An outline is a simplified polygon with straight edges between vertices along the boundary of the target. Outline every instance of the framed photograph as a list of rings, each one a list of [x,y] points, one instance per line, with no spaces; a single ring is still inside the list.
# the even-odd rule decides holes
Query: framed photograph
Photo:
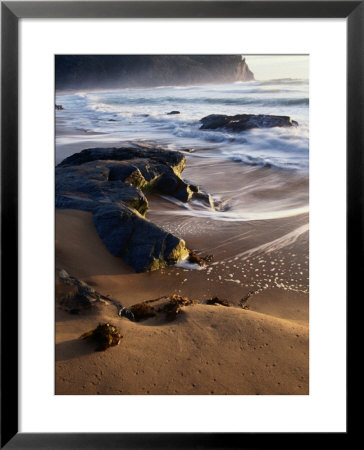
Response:
[[[76,2],[7,2],[1,4],[2,55],[1,122],[2,137],[1,386],[1,446],[7,448],[243,448],[259,447],[280,436],[308,440],[312,433],[334,433],[347,438],[347,301],[358,288],[362,265],[362,186],[363,2],[332,1]]]

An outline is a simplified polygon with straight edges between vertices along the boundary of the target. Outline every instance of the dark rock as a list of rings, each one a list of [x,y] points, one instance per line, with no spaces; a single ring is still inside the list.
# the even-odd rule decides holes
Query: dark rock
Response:
[[[211,262],[213,259],[213,255],[209,255],[201,256],[196,253],[196,251],[190,250],[189,249],[189,254],[188,258],[187,258],[189,262],[193,264],[197,264],[201,266],[205,266],[207,262]]]
[[[63,195],[57,194],[55,200],[55,207],[59,209],[73,209],[85,211],[89,212],[93,212],[96,207],[97,207],[98,203],[90,199],[71,195]]]
[[[165,170],[162,176],[158,180],[155,184],[155,188],[160,192],[166,194],[171,195],[179,200],[183,202],[188,202],[191,198],[193,193],[188,184],[185,183],[182,179],[175,175],[174,171],[171,169],[169,170]]]
[[[212,254],[207,255],[203,256],[202,255],[202,259],[206,262],[210,262],[213,261],[214,257]]]
[[[76,290],[70,294],[62,298],[60,302],[61,307],[66,311],[72,314],[78,314],[90,311],[95,307],[96,303],[96,299],[92,295],[88,295],[79,288],[76,288]]]
[[[110,168],[103,162],[91,161],[80,166],[64,167],[56,167],[56,207],[61,208],[74,208],[88,211],[92,211],[98,202],[122,202],[144,214],[148,207],[148,201],[142,192],[134,186],[120,180],[115,180],[109,181]]]
[[[123,307],[119,310],[118,315],[121,317],[125,317],[131,321],[135,321],[135,319],[134,314],[130,310],[125,307]]]
[[[180,111],[172,110],[174,111],[170,111],[169,113],[166,114],[169,115],[175,115],[180,114]]]
[[[120,180],[135,186],[145,192],[153,190],[157,191],[161,193],[171,195],[184,202],[188,201],[191,198],[192,194],[188,184],[180,178],[178,170],[168,165],[146,159],[136,159],[128,162],[120,162],[117,164],[112,163],[110,167],[109,181],[116,180]]]
[[[212,209],[215,209],[215,203],[213,199],[210,194],[204,192],[198,191],[194,191],[192,197],[193,199],[198,200],[204,203]]]
[[[140,303],[130,307],[130,311],[131,311],[134,317],[136,322],[142,321],[156,316],[156,311],[154,307],[149,305],[145,303]]]
[[[149,204],[143,192],[154,191],[173,196],[183,202],[188,202],[193,196],[211,204],[211,198],[206,194],[200,192],[198,187],[187,183],[181,179],[180,175],[185,166],[185,157],[180,153],[161,149],[129,147],[129,148],[88,149],[67,158],[56,167],[56,207],[88,211],[93,213],[95,226],[102,240],[113,255],[120,257],[137,271],[153,270],[177,262],[188,254],[183,240],[166,232],[142,217],[146,214]]]
[[[96,307],[106,303],[114,305],[117,309],[119,316],[125,317],[132,321],[135,321],[133,315],[130,310],[122,306],[119,301],[103,295],[91,287],[86,283],[76,278],[71,276],[63,269],[57,269],[58,280],[56,276],[56,298],[62,308],[72,314],[80,314],[86,312],[92,312]]]
[[[189,252],[188,261],[193,264],[197,264],[201,266],[205,266],[206,265],[205,261],[194,252],[195,251],[190,250]]]
[[[136,272],[158,269],[177,262],[185,257],[187,253],[184,241],[163,230],[134,212],[125,205],[103,204],[98,207],[94,212],[94,223],[99,235],[110,252],[115,256],[121,257],[126,263],[133,267]]]
[[[136,304],[130,307],[130,311],[134,314],[136,322],[137,321],[147,320],[148,318],[162,316],[165,320],[169,321],[173,321],[181,314],[183,307],[188,306],[194,304],[193,300],[175,294],[169,297],[161,297],[160,299],[145,301],[141,303]],[[161,302],[157,305],[153,306],[149,304],[157,301]]]
[[[170,297],[168,301],[158,308],[158,312],[165,313],[165,317],[167,321],[171,321],[175,320],[182,311],[182,308],[186,306],[192,305],[194,302],[188,298],[182,297],[175,294]]]
[[[222,128],[232,131],[243,131],[255,128],[289,127],[294,126],[298,126],[298,123],[287,116],[262,115],[244,114],[232,116],[213,114],[201,119],[202,125],[199,129],[208,130],[212,130]]]
[[[230,307],[232,305],[226,300],[220,299],[217,297],[215,297],[206,301],[206,304],[210,305],[214,305],[218,304],[226,307]]]
[[[200,190],[199,186],[194,185],[190,184],[189,186],[191,191],[194,193],[198,193]]]
[[[214,202],[214,206],[215,210],[223,212],[228,211],[232,208],[231,207],[230,200],[224,199],[226,200],[215,200]]]
[[[95,329],[85,333],[79,337],[81,339],[85,339],[96,344],[98,346],[94,349],[97,351],[105,351],[107,348],[118,345],[123,336],[119,333],[116,327],[108,323],[103,324],[99,324]]]
[[[57,110],[64,110],[64,107],[61,105],[57,105],[56,103],[55,108]]]
[[[62,309],[72,314],[83,314],[90,313],[97,310],[97,306],[99,306],[99,297],[93,288],[92,288],[85,283],[79,280],[69,276],[65,270],[60,270],[58,273],[58,279],[56,283],[56,293],[57,299],[61,308]]]
[[[96,182],[122,181],[145,191],[155,189],[165,194],[172,195],[182,201],[187,201],[193,196],[188,186],[180,177],[186,163],[185,156],[180,153],[166,150],[130,148],[118,148],[100,149],[96,148],[84,150],[67,158],[57,166],[57,170],[66,167],[72,167],[67,176],[63,175],[62,179],[57,177],[57,184],[58,192],[66,190],[60,184],[67,184],[69,191],[75,192],[75,187],[80,192],[89,193],[91,188],[96,192],[100,191]],[[73,183],[80,184],[80,175],[83,171],[82,186],[77,188]]]
[[[127,161],[146,158],[150,161],[166,165],[170,167],[180,174],[185,167],[186,161],[185,156],[179,152],[151,148],[147,149],[128,147],[117,148],[98,148],[86,149],[78,153],[72,155],[61,162],[57,167],[61,167],[79,165],[92,161],[100,160],[121,161]]]
[[[61,308],[62,309],[72,314],[83,314],[92,312],[96,310],[99,302],[99,298],[94,289],[90,287],[85,283],[79,280],[70,277],[66,271],[60,270],[58,276],[58,281],[56,284],[56,293],[57,299]]]

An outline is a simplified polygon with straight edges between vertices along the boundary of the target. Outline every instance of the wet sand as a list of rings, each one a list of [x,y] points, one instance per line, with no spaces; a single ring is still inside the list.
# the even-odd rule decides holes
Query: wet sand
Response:
[[[195,89],[165,88],[134,92],[134,90],[86,96],[59,96],[59,101],[66,109],[56,113],[56,164],[74,153],[88,148],[137,146],[181,151],[187,158],[182,178],[212,196],[214,206],[195,199],[185,204],[175,199],[148,193],[149,210],[146,217],[160,227],[185,240],[187,248],[214,257],[201,271],[182,264],[146,273],[136,273],[120,259],[111,255],[96,232],[91,213],[73,210],[56,210],[56,266],[127,307],[145,301],[175,294],[190,298],[195,303],[185,307],[175,321],[168,323],[162,315],[142,322],[133,322],[118,316],[115,305],[105,300],[92,312],[73,315],[63,309],[60,301],[65,294],[65,286],[56,278],[56,394],[199,395],[309,395],[309,276],[308,83],[276,81],[256,85],[210,86]],[[265,113],[290,114],[300,125],[290,129],[258,129],[243,133],[200,130],[198,120],[210,114]],[[96,353],[91,344],[79,339],[82,334],[107,321],[115,325],[123,336],[119,345]],[[231,306],[207,305],[206,301],[216,296],[229,302]],[[178,118],[165,113],[180,109]]]
[[[214,260],[202,270],[188,270],[182,267],[171,267],[158,271],[137,274],[119,259],[109,253],[96,232],[90,213],[71,210],[56,210],[56,267],[64,268],[69,274],[86,282],[104,295],[109,295],[126,306],[165,295],[179,294],[193,299],[195,304],[184,308],[182,314],[173,322],[166,322],[160,317],[137,323],[118,317],[114,305],[101,305],[96,313],[85,315],[71,315],[60,308],[59,302],[63,286],[59,286],[56,302],[56,394],[187,394],[246,395],[309,394],[308,313],[308,215],[303,214],[281,219],[239,222],[218,222],[198,217],[175,217],[175,207],[167,200],[156,197],[150,199],[150,210],[146,217],[161,226],[182,235],[189,247],[214,255]],[[95,352],[90,344],[78,339],[80,335],[106,320],[117,326],[123,336],[119,346],[111,348],[104,352]],[[206,305],[204,301],[214,296],[230,300],[232,307]]]

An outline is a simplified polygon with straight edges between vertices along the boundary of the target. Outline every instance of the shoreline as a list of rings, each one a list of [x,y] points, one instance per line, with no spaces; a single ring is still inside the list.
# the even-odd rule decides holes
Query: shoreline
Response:
[[[297,171],[246,163],[227,154],[224,144],[213,144],[182,152],[188,163],[181,177],[186,190],[200,186],[203,200],[197,196],[185,203],[177,198],[175,191],[170,198],[161,192],[146,193],[147,205],[145,220],[186,243],[186,248],[202,255],[213,255],[213,260],[193,271],[182,262],[152,271],[137,273],[120,258],[111,254],[96,230],[93,213],[86,210],[56,209],[56,267],[63,269],[101,294],[104,300],[93,310],[71,314],[64,309],[62,299],[66,294],[57,280],[56,313],[56,395],[126,394],[136,395],[309,395],[309,254],[308,175]],[[56,162],[86,148],[130,145],[140,149],[153,148],[152,140],[113,142],[88,130],[75,130],[67,135],[67,123],[60,120],[56,135],[62,138],[56,150]],[[192,300],[193,304],[184,307],[174,322],[169,322],[159,316],[140,322],[132,322],[118,315],[111,298],[127,308],[154,299],[175,295]],[[102,352],[95,352],[90,343],[80,340],[81,335],[106,322],[115,326],[123,337],[119,345]],[[79,195],[75,203],[84,201],[90,191],[66,190],[64,195]],[[227,302],[230,306],[210,305],[206,302],[216,297]],[[153,147],[159,150],[168,150],[167,140],[161,138]],[[98,170],[111,162],[97,162],[86,167]],[[85,180],[85,170],[73,172]],[[180,142],[176,140],[173,150],[177,150]]]
[[[269,395],[284,394],[305,395],[309,394],[308,373],[308,294],[286,290],[278,287],[266,289],[249,297],[246,310],[238,306],[239,300],[252,289],[227,280],[231,267],[223,264],[209,265],[201,271],[173,267],[145,273],[134,273],[122,260],[111,255],[103,244],[94,227],[90,213],[71,210],[56,210],[56,266],[61,267],[102,293],[116,299],[127,306],[164,295],[179,294],[193,299],[196,304],[183,309],[182,315],[170,324],[156,317],[136,324],[118,316],[113,305],[103,305],[96,314],[82,314],[73,316],[60,309],[59,297],[56,302],[56,394],[63,395],[79,394],[172,395]],[[119,346],[103,352],[94,352],[90,344],[79,340],[80,335],[106,320],[118,328],[123,336]],[[211,306],[204,304],[207,299],[214,296],[227,299],[234,304],[229,308],[217,305]],[[223,251],[215,255],[215,264],[224,255]],[[211,269],[215,280],[210,282]],[[255,273],[255,264],[250,273]]]

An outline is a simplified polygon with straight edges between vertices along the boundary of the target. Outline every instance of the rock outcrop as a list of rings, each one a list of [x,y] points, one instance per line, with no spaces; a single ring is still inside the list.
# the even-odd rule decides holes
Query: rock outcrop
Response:
[[[244,114],[232,116],[215,114],[212,114],[201,119],[202,124],[200,129],[205,130],[213,130],[222,128],[231,131],[237,131],[235,132],[243,131],[255,128],[291,127],[294,126],[298,126],[298,123],[287,116],[264,115]]]
[[[117,205],[113,204],[100,205],[94,212],[94,223],[99,235],[110,252],[115,256],[120,257],[137,272],[149,270],[154,270],[177,262],[187,255],[187,251],[183,240],[165,231],[154,224],[148,221],[130,208],[121,203]]]
[[[155,191],[173,196],[184,203],[197,195],[203,195],[196,186],[190,185],[181,179],[181,173],[186,163],[185,157],[181,153],[158,149],[145,149],[126,147],[124,148],[98,148],[84,150],[67,158],[56,167],[56,207],[63,209],[77,209],[92,212],[96,229],[107,248],[112,254],[121,258],[138,272],[157,269],[177,262],[189,255],[183,240],[160,228],[146,219],[145,215],[148,209],[148,201],[144,193],[151,191]]]
[[[56,89],[82,89],[140,87],[147,87],[165,85],[180,85],[214,83],[229,83],[237,81],[245,81],[254,80],[254,76],[242,55],[56,55]]]

